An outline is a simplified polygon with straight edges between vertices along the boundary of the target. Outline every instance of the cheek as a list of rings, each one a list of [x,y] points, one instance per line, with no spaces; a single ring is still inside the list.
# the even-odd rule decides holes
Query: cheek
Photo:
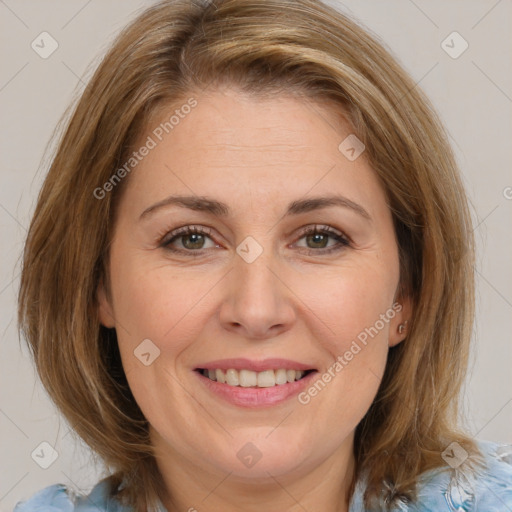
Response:
[[[335,269],[335,275],[312,278],[303,277],[302,286],[304,301],[311,308],[309,330],[315,330],[315,338],[329,357],[329,361],[319,376],[320,382],[306,391],[302,403],[319,409],[314,416],[325,414],[331,417],[334,423],[355,426],[368,409],[377,391],[386,365],[390,325],[397,312],[397,307],[393,308],[393,300],[398,277],[398,268],[394,268],[392,260],[388,265],[374,264],[347,266]]]
[[[162,396],[167,404],[183,404],[188,400],[189,396],[182,386],[177,383],[183,374],[185,356],[195,341],[200,337],[207,315],[205,308],[211,305],[208,292],[214,283],[206,277],[191,280],[184,277],[183,272],[171,271],[168,267],[151,265],[143,258],[130,262],[123,262],[112,274],[112,282],[117,284],[114,300],[118,341],[124,371],[135,399],[145,416],[153,421],[159,421],[166,410],[162,405]]]
[[[315,325],[322,330],[320,339],[331,354],[341,354],[349,349],[352,341],[358,339],[364,342],[365,335],[379,341],[383,340],[387,342],[389,330],[389,322],[396,314],[392,308],[395,291],[398,280],[398,270],[390,261],[388,266],[369,262],[365,265],[346,265],[334,269],[329,273],[312,275],[302,274],[296,284],[296,289],[300,289],[301,298],[311,311],[308,316],[311,320],[311,325]]]
[[[148,339],[158,347],[161,360],[167,359],[170,367],[175,365],[175,360],[184,349],[190,344],[190,340],[199,337],[204,310],[208,300],[208,293],[213,283],[207,277],[190,280],[183,277],[178,270],[171,272],[163,266],[157,267],[149,264],[145,258],[135,258],[131,261],[123,261],[111,272],[114,294],[114,312],[116,319],[118,340],[125,370],[129,370],[133,366],[140,366],[139,362],[133,357],[141,342]]]

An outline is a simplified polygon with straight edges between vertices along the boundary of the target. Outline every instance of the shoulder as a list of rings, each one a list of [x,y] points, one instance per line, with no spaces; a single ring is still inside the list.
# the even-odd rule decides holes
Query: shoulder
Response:
[[[60,484],[56,484],[45,488],[37,492],[26,501],[18,502],[13,512],[46,511],[51,512],[56,511],[60,511],[64,512],[73,511],[74,507],[67,493],[64,485]]]
[[[17,504],[13,512],[101,512],[105,511],[112,512],[131,512],[129,508],[124,507],[118,502],[109,497],[109,489],[106,479],[99,482],[88,495],[83,495],[77,494],[62,484],[55,484],[47,487],[37,492],[28,499]]]
[[[403,501],[395,502],[390,512],[497,512],[512,511],[512,445],[506,445],[485,441],[476,441],[482,457],[467,453],[458,443],[453,443],[443,452],[444,466],[424,473],[418,479],[416,500],[412,503]],[[365,488],[365,478],[358,480],[349,512],[368,512],[363,503],[363,495]],[[384,504],[379,510],[385,510]]]
[[[458,444],[451,445],[443,452],[447,467],[428,472],[421,476],[418,489],[418,502],[415,508],[410,508],[419,512],[434,510],[453,512],[495,512],[507,510],[512,510],[512,446],[485,441],[478,441],[477,444],[484,458],[479,462],[478,458],[468,453]],[[470,467],[472,463],[476,464],[474,468]]]

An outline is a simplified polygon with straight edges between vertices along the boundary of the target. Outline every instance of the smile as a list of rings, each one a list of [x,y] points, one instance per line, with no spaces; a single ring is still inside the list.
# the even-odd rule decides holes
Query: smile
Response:
[[[276,370],[270,369],[258,372],[246,369],[236,370],[238,369],[228,369],[225,371],[221,369],[197,369],[201,374],[213,381],[235,387],[252,387],[265,388],[277,386],[298,381],[314,370],[306,370],[284,369],[285,368]]]

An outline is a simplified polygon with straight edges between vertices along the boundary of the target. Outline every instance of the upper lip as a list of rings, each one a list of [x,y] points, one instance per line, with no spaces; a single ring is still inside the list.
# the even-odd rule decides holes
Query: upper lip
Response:
[[[275,358],[260,360],[252,360],[244,358],[233,358],[231,359],[226,359],[211,361],[198,365],[196,369],[204,369],[211,370],[220,369],[225,371],[229,369],[241,370],[244,369],[251,370],[257,372],[268,370],[286,369],[303,370],[314,370],[314,366],[287,359]]]

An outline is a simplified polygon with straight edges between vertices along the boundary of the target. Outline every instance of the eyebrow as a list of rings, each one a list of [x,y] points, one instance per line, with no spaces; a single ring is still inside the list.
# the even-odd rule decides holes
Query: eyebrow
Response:
[[[209,213],[219,217],[228,217],[230,214],[230,209],[228,205],[214,199],[203,196],[190,196],[172,195],[156,203],[144,210],[140,216],[140,220],[147,218],[162,208],[169,206],[177,206],[196,211],[201,211]],[[371,222],[372,219],[368,212],[359,204],[341,195],[330,195],[296,200],[290,203],[284,216],[298,215],[320,209],[337,206],[349,209]]]

